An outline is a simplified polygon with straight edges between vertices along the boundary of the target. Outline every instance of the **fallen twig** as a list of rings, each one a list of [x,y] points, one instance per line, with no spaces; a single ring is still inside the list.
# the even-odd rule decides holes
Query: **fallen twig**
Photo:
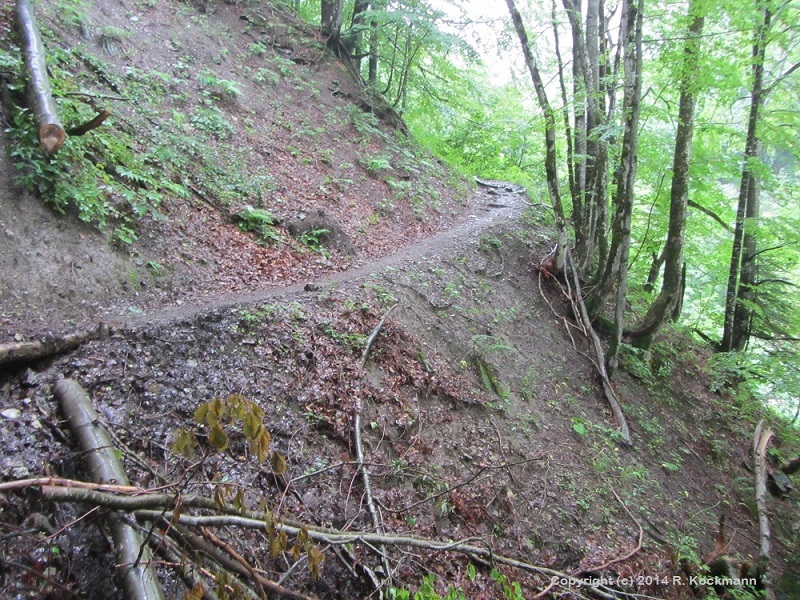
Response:
[[[325,532],[316,528],[306,527],[309,538],[319,542],[335,545],[344,545],[358,543],[411,547],[437,551],[453,551],[522,570],[550,577],[557,577],[566,586],[588,585],[584,582],[566,573],[497,554],[490,548],[481,547],[470,544],[465,540],[447,542],[417,537],[367,532]],[[170,511],[166,512],[147,510],[133,512],[136,517],[149,520],[157,518],[192,526],[222,527],[235,526],[261,530],[265,530],[265,520],[231,515],[217,515],[197,516],[182,514],[176,515]],[[603,585],[598,585],[591,588],[593,593],[599,597],[610,600],[615,598],[613,590]],[[300,533],[300,528],[274,522],[276,529],[294,537]]]
[[[590,571],[595,572],[601,572],[610,566],[628,560],[641,550],[643,541],[643,529],[640,523],[635,518],[623,501],[619,497],[615,490],[613,488],[609,488],[614,496],[637,526],[639,530],[637,546],[625,555],[608,561],[597,566],[593,566],[585,569],[581,569],[582,572]]]
[[[201,528],[201,534],[214,545],[226,552],[247,571],[251,580],[256,584],[259,594],[262,600],[267,600],[267,596],[265,592],[264,587],[261,582],[261,578],[247,560],[232,547],[227,543],[211,532],[204,528]]]
[[[148,493],[144,488],[133,486],[128,486],[86,482],[58,477],[44,477],[10,481],[8,482],[0,483],[0,493],[15,490],[23,489],[34,486],[51,486],[67,488],[84,489],[89,489],[99,491],[133,494]]]
[[[364,370],[368,356],[371,349],[385,322],[391,312],[397,307],[399,303],[396,303],[387,310],[382,317],[368,338],[359,364],[360,369]]]
[[[167,560],[171,562],[178,571],[184,582],[190,590],[203,589],[203,600],[219,600],[217,594],[210,589],[205,580],[195,573],[196,570],[187,559],[186,555],[181,555],[167,535],[164,534],[159,537],[154,536],[148,540],[153,550],[160,554]]]

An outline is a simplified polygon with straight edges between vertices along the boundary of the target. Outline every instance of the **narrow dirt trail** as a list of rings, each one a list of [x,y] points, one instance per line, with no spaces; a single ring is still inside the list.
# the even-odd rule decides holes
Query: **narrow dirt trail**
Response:
[[[216,295],[177,306],[153,310],[140,316],[121,315],[103,320],[114,328],[130,330],[187,319],[210,312],[229,309],[236,306],[257,304],[271,298],[302,293],[310,286],[313,290],[340,285],[364,278],[387,267],[394,267],[419,260],[429,255],[440,254],[453,250],[479,237],[482,231],[505,220],[513,220],[519,217],[527,202],[524,188],[506,182],[482,181],[479,188],[470,198],[472,209],[462,221],[452,227],[425,239],[411,244],[390,255],[367,261],[357,266],[310,281],[286,286],[273,286],[252,292]]]

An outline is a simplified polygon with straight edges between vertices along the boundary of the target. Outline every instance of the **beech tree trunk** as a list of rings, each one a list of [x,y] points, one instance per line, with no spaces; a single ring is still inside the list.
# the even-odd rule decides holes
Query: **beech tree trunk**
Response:
[[[343,4],[342,0],[321,0],[321,28],[322,34],[329,38],[328,45],[333,46],[338,45],[340,39],[343,15]]]
[[[26,69],[29,77],[29,88],[28,93],[38,132],[39,140],[43,148],[48,155],[55,155],[62,147],[66,139],[66,135],[58,115],[56,104],[53,98],[47,68],[44,47],[36,23],[32,7],[28,0],[17,0],[15,8],[17,24],[24,52]]]
[[[364,53],[363,42],[364,34],[363,36],[365,26],[363,13],[370,9],[370,0],[356,0],[354,5],[351,23],[351,30],[353,50],[353,61],[359,73],[361,69],[361,60]]]
[[[745,229],[745,220],[748,214],[748,204],[751,197],[756,198],[755,190],[751,192],[751,188],[757,185],[753,168],[759,152],[759,142],[757,128],[764,97],[763,75],[768,33],[771,27],[772,9],[767,3],[763,9],[763,20],[756,32],[753,48],[753,83],[747,133],[738,200],[737,212],[726,297],[722,351],[729,352],[743,349],[749,337],[749,322],[736,322],[736,309],[741,300],[740,279],[741,272]],[[744,316],[740,310],[740,319]]]
[[[660,293],[651,305],[641,323],[626,334],[634,339],[636,346],[648,348],[656,332],[672,315],[682,293],[683,272],[685,264],[683,259],[689,184],[689,173],[696,101],[696,84],[699,62],[700,38],[704,24],[704,16],[700,11],[702,2],[691,0],[689,8],[690,23],[683,54],[683,67],[681,77],[678,121],[673,162],[670,202],[670,214],[667,238],[662,256],[664,261],[664,274]]]

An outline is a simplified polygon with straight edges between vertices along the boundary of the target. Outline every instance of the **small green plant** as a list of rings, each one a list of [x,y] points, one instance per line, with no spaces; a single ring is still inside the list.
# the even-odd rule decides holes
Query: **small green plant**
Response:
[[[265,83],[274,86],[280,82],[281,78],[279,74],[272,70],[268,68],[259,68],[253,76],[253,81],[260,83]]]
[[[207,96],[215,100],[233,100],[242,95],[241,87],[239,82],[234,81],[218,77],[215,73],[209,70],[204,70],[197,74],[197,79]]]
[[[382,170],[390,170],[393,168],[390,161],[389,157],[383,155],[378,156],[368,156],[360,160],[361,165],[367,170],[367,172],[373,175]]]
[[[242,231],[250,232],[255,234],[261,243],[279,243],[283,241],[283,238],[275,226],[275,217],[269,211],[248,206],[243,209],[234,215],[233,219]]]
[[[248,50],[256,56],[264,56],[269,48],[266,45],[260,42],[255,42],[248,45]]]
[[[586,423],[583,418],[579,417],[571,417],[572,424],[572,428],[574,432],[581,436],[587,436],[587,430]]]
[[[218,107],[208,104],[203,104],[196,106],[189,118],[190,123],[197,129],[211,135],[219,140],[226,140],[234,130],[234,129],[225,115]]]
[[[299,241],[315,251],[324,252],[323,242],[325,238],[330,232],[330,230],[325,228],[317,228],[305,232],[298,237]]]
[[[485,235],[481,237],[480,248],[483,251],[488,251],[492,249],[498,249],[503,245],[500,239],[494,236],[490,235]]]
[[[508,577],[501,573],[497,569],[493,569],[491,573],[492,579],[501,586],[505,600],[525,600],[523,595],[521,586],[518,582],[509,580]]]

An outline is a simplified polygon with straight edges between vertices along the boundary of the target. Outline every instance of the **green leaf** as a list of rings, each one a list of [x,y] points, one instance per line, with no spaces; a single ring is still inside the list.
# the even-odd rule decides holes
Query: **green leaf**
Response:
[[[208,438],[209,443],[219,452],[221,452],[228,448],[229,441],[228,437],[218,422],[215,422],[212,426]]]
[[[309,570],[312,578],[316,580],[320,578],[320,567],[325,558],[324,553],[312,544],[308,549],[307,555],[308,559]]]
[[[287,469],[287,464],[285,458],[278,452],[276,451],[271,454],[271,467],[273,472],[277,475],[281,475],[285,473]]]

